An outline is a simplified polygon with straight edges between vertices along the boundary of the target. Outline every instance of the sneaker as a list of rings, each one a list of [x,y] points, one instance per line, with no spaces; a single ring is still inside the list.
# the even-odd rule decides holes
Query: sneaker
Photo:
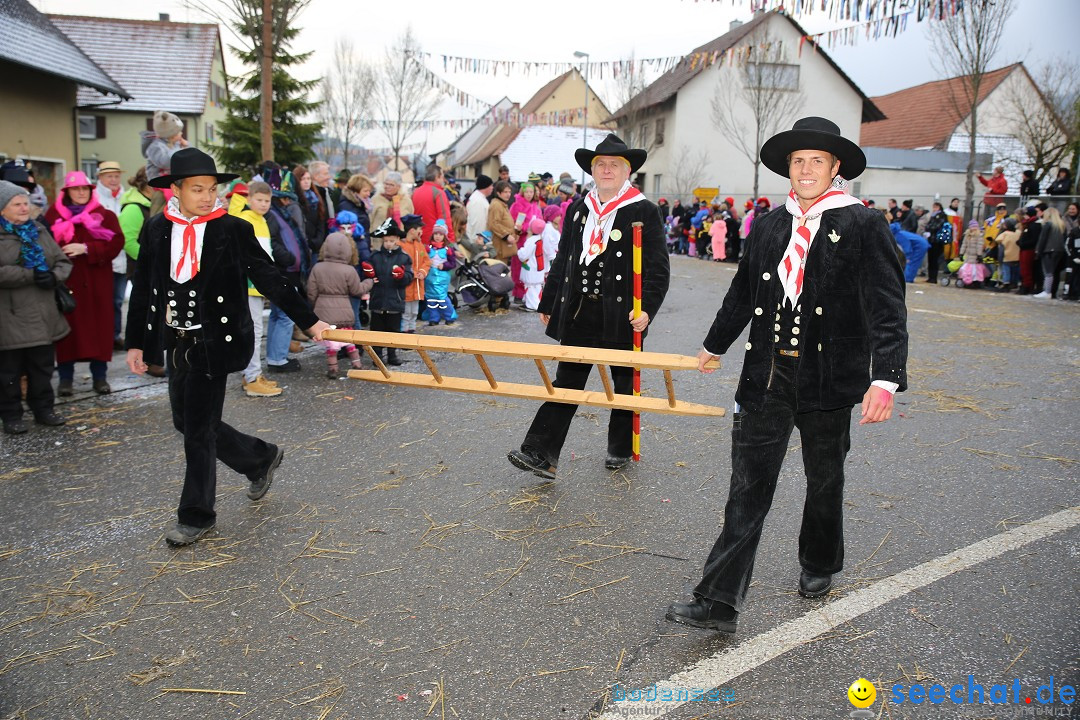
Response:
[[[57,393],[59,397],[70,397],[74,395],[73,386],[73,381],[61,379],[58,384]]]
[[[258,380],[267,385],[273,388],[277,388],[280,384],[275,381],[271,380],[263,375],[258,376]]]
[[[273,457],[268,465],[259,475],[254,478],[249,477],[251,484],[246,496],[253,501],[261,499],[268,491],[272,483],[274,474],[276,470],[283,460],[284,451],[281,447],[271,446],[273,448]]]
[[[177,522],[175,526],[166,532],[165,537],[167,544],[173,547],[180,547],[192,544],[209,534],[215,527],[213,524],[202,528],[188,525]]]
[[[249,383],[244,383],[243,388],[247,397],[272,397],[282,394],[283,390],[279,387],[269,385],[261,375],[255,380]]]
[[[93,389],[98,395],[111,394],[111,387],[105,378],[101,378],[93,380]]]
[[[287,373],[300,371],[301,367],[299,360],[290,357],[284,364],[279,365],[267,364],[268,371],[276,373]]]
[[[1044,291],[1034,295],[1032,296],[1036,299],[1046,299],[1051,297],[1050,293]]]

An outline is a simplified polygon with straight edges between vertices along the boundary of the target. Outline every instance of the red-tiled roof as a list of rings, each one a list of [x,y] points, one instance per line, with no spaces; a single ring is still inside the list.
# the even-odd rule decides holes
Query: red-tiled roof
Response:
[[[970,76],[960,76],[926,83],[889,94],[872,98],[873,103],[885,113],[886,120],[861,125],[860,144],[866,146],[911,149],[924,148],[945,149],[950,139],[965,116],[958,108],[965,104],[964,87]],[[1022,65],[1018,63],[985,74],[980,85],[978,103],[982,102],[1010,73]]]
[[[51,22],[128,90],[133,99],[108,107],[112,109],[150,113],[163,109],[175,113],[200,115],[204,112],[210,85],[213,56],[220,46],[218,25],[63,15],[48,15]],[[94,90],[80,89],[77,100],[80,106],[101,105],[104,99]]]

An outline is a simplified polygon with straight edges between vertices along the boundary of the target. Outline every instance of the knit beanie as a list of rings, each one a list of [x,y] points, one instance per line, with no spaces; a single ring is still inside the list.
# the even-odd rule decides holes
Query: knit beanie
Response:
[[[154,113],[153,124],[154,131],[159,138],[166,140],[170,139],[183,132],[183,125],[181,120],[175,115],[166,111],[159,110]]]
[[[445,221],[442,219],[438,219],[434,224],[432,228],[432,235],[439,233],[444,236],[448,236],[448,230]]]
[[[493,179],[485,175],[481,174],[476,178],[475,185],[475,190],[483,190],[493,185]]]
[[[545,224],[544,220],[540,218],[533,218],[529,226],[529,230],[531,234],[536,235],[543,233]]]
[[[16,197],[20,195],[29,195],[27,190],[6,180],[0,180],[0,210],[2,210]]]

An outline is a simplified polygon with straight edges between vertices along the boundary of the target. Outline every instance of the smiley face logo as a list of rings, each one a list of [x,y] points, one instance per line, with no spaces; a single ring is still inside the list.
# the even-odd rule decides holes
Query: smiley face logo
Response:
[[[875,686],[864,678],[859,678],[848,688],[848,696],[849,700],[854,707],[862,709],[866,708],[873,704],[876,699],[876,690]]]

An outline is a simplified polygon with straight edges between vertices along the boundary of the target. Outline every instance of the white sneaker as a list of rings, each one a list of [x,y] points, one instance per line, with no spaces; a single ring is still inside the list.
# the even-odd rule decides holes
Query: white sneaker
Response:
[[[1044,291],[1032,296],[1036,299],[1046,299],[1051,297],[1050,293]]]

